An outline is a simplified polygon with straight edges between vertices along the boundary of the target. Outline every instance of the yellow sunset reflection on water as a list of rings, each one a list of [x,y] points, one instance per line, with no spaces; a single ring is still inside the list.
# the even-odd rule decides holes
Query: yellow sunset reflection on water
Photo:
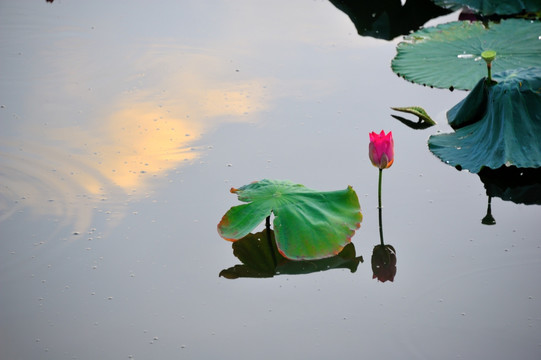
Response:
[[[9,188],[3,191],[2,197],[9,197],[20,206],[29,206],[35,213],[59,216],[79,229],[88,228],[96,208],[110,207],[115,209],[112,216],[123,217],[121,207],[128,201],[139,198],[152,191],[156,183],[155,179],[181,166],[190,164],[201,156],[202,136],[224,122],[255,121],[254,114],[267,107],[262,80],[222,80],[217,72],[218,59],[207,56],[194,55],[184,64],[190,64],[169,73],[157,72],[165,60],[149,64],[147,57],[143,57],[147,72],[162,74],[158,77],[138,79],[138,85],[109,98],[99,94],[92,101],[97,103],[95,110],[82,116],[83,120],[61,119],[48,121],[46,127],[37,127],[24,132],[28,138],[6,141],[12,144],[5,161],[10,162],[10,173],[0,174],[0,178],[9,178]],[[12,214],[8,201],[2,201],[0,213]],[[179,60],[168,58],[167,62],[174,63]],[[22,165],[36,163],[35,167]],[[140,73],[136,66],[133,73]],[[26,174],[22,180],[19,173]]]
[[[157,174],[173,168],[183,161],[192,160],[199,156],[198,152],[190,150],[190,144],[198,138],[203,129],[202,125],[196,122],[178,118],[159,110],[157,105],[153,104],[143,103],[119,111],[113,114],[104,125],[104,136],[97,145],[95,151],[97,163],[94,164],[103,176],[116,185],[127,191],[146,186],[144,174]]]
[[[191,146],[200,139],[202,134],[210,130],[226,117],[231,121],[246,121],[246,114],[253,110],[263,108],[256,85],[234,84],[221,89],[208,90],[190,87],[186,91],[190,93],[177,99],[163,99],[159,103],[143,101],[124,104],[121,109],[111,114],[105,121],[98,137],[94,152],[98,161],[97,168],[101,174],[113,183],[129,192],[135,189],[145,188],[147,175],[154,175],[168,171],[185,162],[198,158],[202,154]]]

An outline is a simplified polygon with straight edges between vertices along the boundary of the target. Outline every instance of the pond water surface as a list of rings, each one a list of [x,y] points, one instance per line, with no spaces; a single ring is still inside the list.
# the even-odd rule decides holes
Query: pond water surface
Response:
[[[496,225],[483,225],[488,198],[479,176],[448,167],[429,152],[426,141],[431,134],[450,131],[444,113],[468,93],[434,89],[408,83],[391,72],[390,63],[400,38],[390,41],[359,36],[349,18],[327,1],[85,1],[25,1],[2,1],[0,8],[0,359],[324,359],[345,357],[399,359],[541,359],[541,263],[540,206],[517,204],[494,196],[491,206]],[[240,203],[228,190],[264,178],[290,180],[318,190],[338,190],[351,185],[358,194],[364,219],[352,240],[357,254],[365,259],[354,272],[342,268],[308,274],[230,280],[218,273],[241,262],[232,253],[231,244],[218,236],[215,226],[229,208]],[[384,230],[386,243],[392,244],[397,251],[397,273],[392,283],[374,280],[369,257],[378,241],[377,172],[368,159],[368,133],[383,130],[394,132],[396,161],[383,175]],[[423,130],[412,130],[391,117],[390,106],[422,105],[439,125]],[[428,24],[457,20],[457,12]]]

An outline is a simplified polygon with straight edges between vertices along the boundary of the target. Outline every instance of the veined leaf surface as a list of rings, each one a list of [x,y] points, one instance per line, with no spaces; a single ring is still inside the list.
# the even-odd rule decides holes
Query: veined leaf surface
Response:
[[[541,67],[541,22],[521,19],[507,19],[499,23],[489,22],[487,28],[481,22],[458,21],[427,28],[418,31],[406,37],[406,41],[397,44],[397,53],[391,64],[392,70],[400,76],[407,80],[415,83],[439,88],[472,89],[479,80],[487,76],[487,65],[481,58],[481,52],[489,50],[495,51],[497,55],[492,64],[492,72],[496,73],[511,69],[536,66]]]
[[[218,226],[218,232],[223,238],[233,241],[243,238],[264,220],[268,215],[274,214],[273,224],[276,243],[279,251],[286,258],[297,260],[317,259],[329,257],[338,254],[351,240],[362,219],[358,198],[354,190],[349,186],[343,190],[327,192],[316,191],[299,184],[295,184],[289,181],[271,180],[264,179],[230,191],[238,195],[239,200],[248,203],[232,207],[223,217]]]

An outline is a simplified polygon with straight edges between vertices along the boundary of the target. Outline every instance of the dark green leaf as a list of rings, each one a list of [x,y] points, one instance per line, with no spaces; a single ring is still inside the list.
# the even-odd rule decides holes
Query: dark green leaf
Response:
[[[432,135],[428,141],[430,150],[443,161],[451,165],[477,174],[483,167],[495,169],[511,165],[521,168],[537,168],[541,166],[541,68],[530,68],[507,71],[493,76],[498,84],[488,86],[483,78],[472,93],[448,112],[449,123],[457,130],[452,134]]]
[[[488,50],[496,51],[497,55],[492,64],[492,72],[494,73],[521,67],[541,66],[541,22],[518,19],[502,20],[499,24],[490,22],[487,29],[481,22],[453,22],[420,30],[405,38],[407,40],[398,44],[397,53],[391,65],[394,72],[408,80],[420,84],[441,88],[472,89],[479,80],[487,76],[487,64],[481,58],[481,52]]]

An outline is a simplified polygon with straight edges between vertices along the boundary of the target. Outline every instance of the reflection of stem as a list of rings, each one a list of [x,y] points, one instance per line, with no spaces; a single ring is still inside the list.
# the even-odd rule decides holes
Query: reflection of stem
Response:
[[[270,219],[270,215],[266,217],[266,232],[268,244],[271,251],[272,256],[274,265],[276,268],[277,264],[277,261],[275,252],[271,237]]]
[[[380,239],[381,245],[384,245],[383,236],[382,215],[382,202],[381,198],[382,178],[382,170],[384,169],[379,169],[378,193],[378,202],[379,222],[379,227]]]
[[[487,225],[492,225],[496,224],[496,221],[492,215],[491,210],[491,198],[492,197],[488,196],[488,200],[487,213],[483,219],[481,220],[482,224]]]

